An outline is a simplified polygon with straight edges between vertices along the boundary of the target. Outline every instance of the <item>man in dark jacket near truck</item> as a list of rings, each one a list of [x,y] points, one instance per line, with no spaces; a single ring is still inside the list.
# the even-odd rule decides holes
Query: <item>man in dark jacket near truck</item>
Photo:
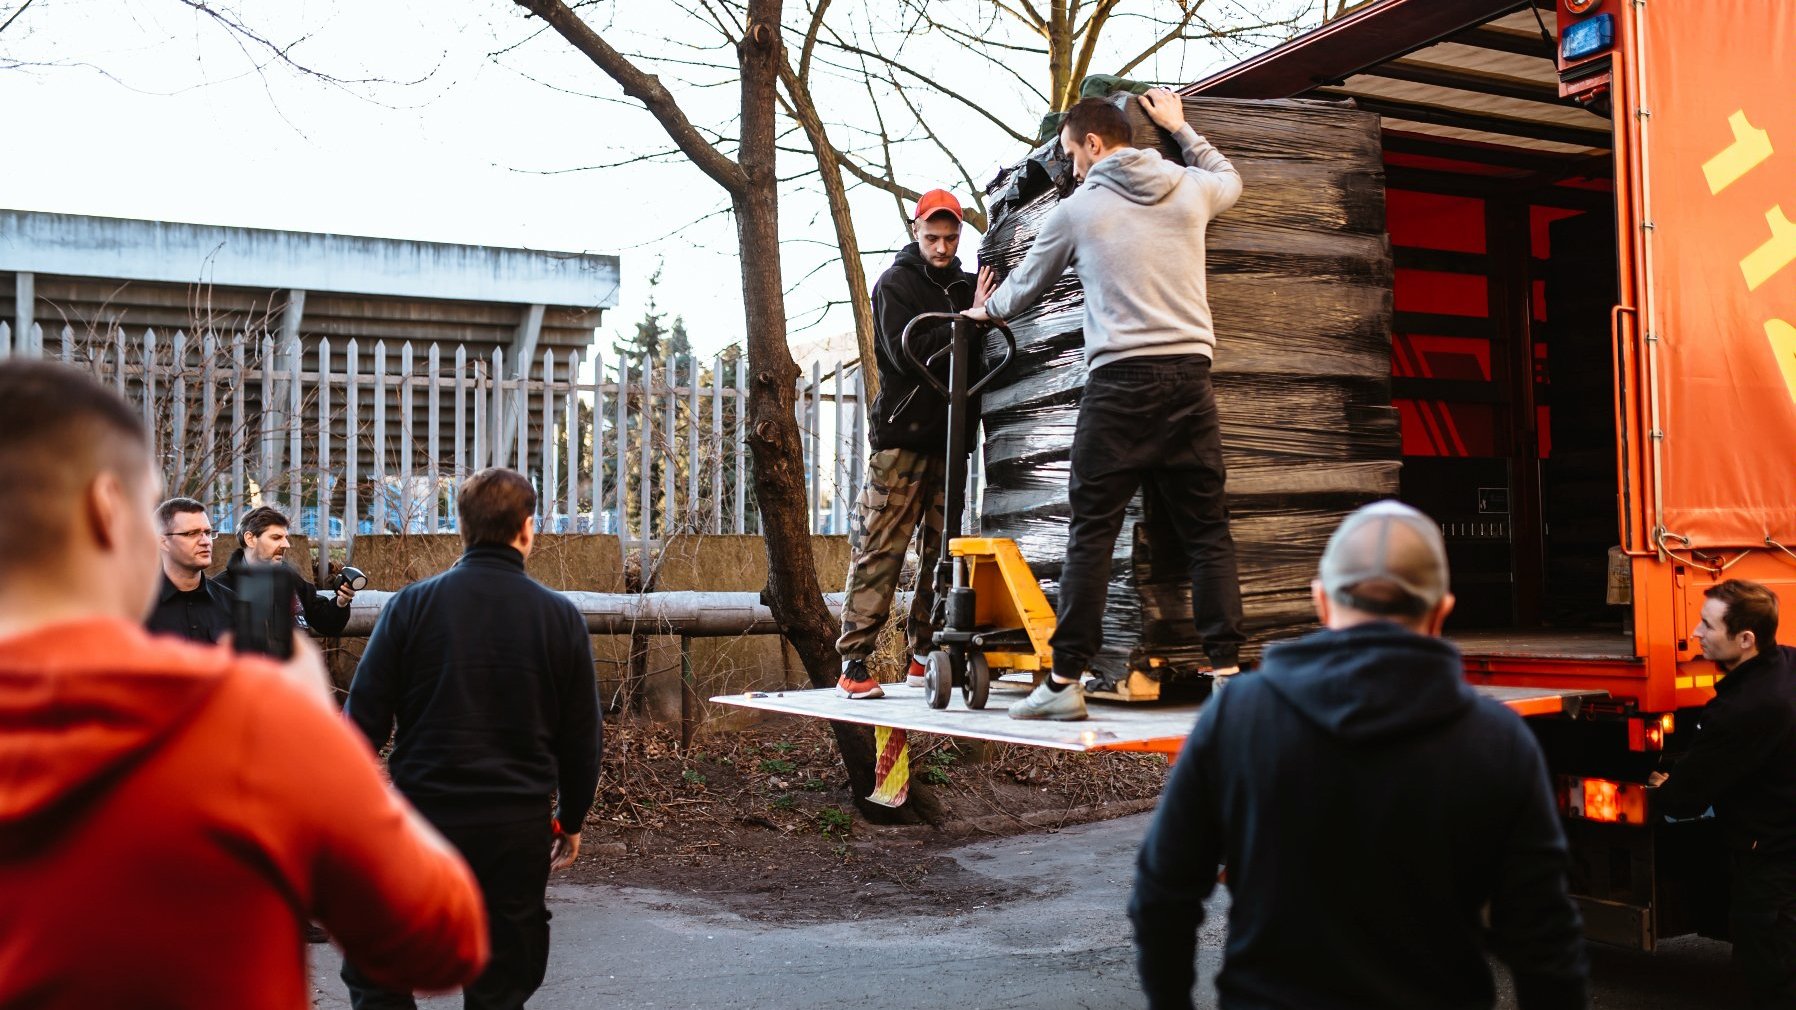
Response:
[[[1778,597],[1765,586],[1743,580],[1728,580],[1708,589],[1695,635],[1705,656],[1725,672],[1698,718],[1695,738],[1680,762],[1649,777],[1655,810],[1674,816],[1694,818],[1712,806],[1723,830],[1730,856],[1730,927],[1736,963],[1749,988],[1754,1009],[1796,1008],[1796,649],[1777,645]]]
[[[1222,864],[1232,896],[1224,964],[1216,981],[1220,1007],[1304,1010],[1488,1010],[1495,1002],[1486,949],[1509,964],[1521,1010],[1585,1006],[1586,967],[1579,916],[1567,893],[1568,854],[1541,751],[1519,716],[1467,687],[1459,651],[1437,636],[1452,606],[1444,545],[1437,526],[1420,512],[1394,502],[1378,502],[1351,515],[1330,539],[1311,593],[1326,630],[1269,649],[1259,672],[1240,675],[1205,706],[1178,759],[1142,848],[1130,907],[1144,988],[1151,1008],[1191,1008],[1195,938]]]
[[[972,305],[975,278],[961,269],[956,255],[962,228],[962,207],[949,192],[937,189],[918,199],[912,224],[913,242],[899,252],[893,265],[876,282],[873,291],[879,388],[870,422],[870,457],[851,523],[853,562],[848,576],[838,651],[844,662],[837,692],[854,700],[884,696],[865,664],[888,617],[910,541],[921,525],[920,563],[907,631],[911,655],[907,683],[922,687],[924,673],[918,657],[931,649],[932,578],[943,528],[948,402],[909,368],[899,340],[906,326],[920,314],[961,312]],[[947,356],[933,357],[949,345],[951,322],[941,321],[914,334],[913,345],[945,382],[947,378]],[[969,447],[978,414],[976,406],[969,413]]]
[[[515,471],[493,467],[470,476],[458,491],[457,512],[466,552],[451,570],[400,590],[386,603],[357,668],[344,712],[377,750],[395,735],[389,766],[394,786],[459,849],[473,870],[486,900],[492,955],[487,971],[463,991],[467,1010],[518,1010],[545,978],[549,937],[545,892],[549,870],[569,866],[578,852],[581,827],[594,798],[600,768],[601,730],[595,671],[585,619],[570,601],[529,578],[524,566],[534,544],[536,494],[527,479]],[[348,962],[342,970],[356,1010],[416,1007],[409,994],[382,991]],[[550,794],[559,804],[551,820]]]

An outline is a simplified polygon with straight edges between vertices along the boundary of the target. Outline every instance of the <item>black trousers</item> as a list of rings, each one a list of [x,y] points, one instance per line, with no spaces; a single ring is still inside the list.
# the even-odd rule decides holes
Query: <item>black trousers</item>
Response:
[[[1235,665],[1243,638],[1239,583],[1224,488],[1226,478],[1208,357],[1190,356],[1129,358],[1091,371],[1082,395],[1071,454],[1069,541],[1060,583],[1056,631],[1052,638],[1054,672],[1068,679],[1079,675],[1101,647],[1113,551],[1130,500],[1139,489],[1180,541],[1192,585],[1195,627],[1213,665]]]
[[[477,878],[486,906],[491,958],[486,971],[462,992],[466,1010],[519,1010],[536,991],[545,977],[549,943],[549,914],[545,901],[552,838],[547,818],[523,823],[493,825],[441,826],[437,828],[461,852]],[[341,975],[349,988],[353,1010],[416,1010],[413,995],[382,990],[346,960]]]
[[[1731,886],[1730,928],[1732,933],[1734,962],[1749,988],[1753,1010],[1796,1010],[1796,855],[1769,856],[1750,852],[1734,852],[1730,860]]]

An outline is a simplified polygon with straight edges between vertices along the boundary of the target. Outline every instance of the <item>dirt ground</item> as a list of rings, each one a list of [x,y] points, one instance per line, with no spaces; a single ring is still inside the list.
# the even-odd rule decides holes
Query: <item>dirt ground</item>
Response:
[[[982,838],[1023,849],[1011,836],[1150,809],[1164,782],[1168,766],[1162,755],[1074,753],[912,734],[909,741],[913,782],[928,783],[947,811],[941,824],[888,827],[868,824],[855,809],[829,727],[814,720],[781,720],[700,735],[688,755],[679,752],[677,731],[661,724],[608,719],[605,774],[597,802],[582,834],[582,856],[568,873],[572,880],[704,895],[757,922],[822,922],[938,911],[947,914],[1003,903],[1013,897],[990,877],[970,873],[938,851],[949,844]]]

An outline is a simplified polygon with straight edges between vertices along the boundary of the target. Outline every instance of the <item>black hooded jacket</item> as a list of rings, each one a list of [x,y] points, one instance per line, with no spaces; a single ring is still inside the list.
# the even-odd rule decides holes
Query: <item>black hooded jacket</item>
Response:
[[[958,258],[941,270],[929,266],[915,241],[899,251],[893,264],[877,279],[872,293],[880,390],[874,402],[868,439],[873,450],[904,448],[945,456],[947,399],[917,377],[908,364],[899,340],[905,328],[917,315],[930,312],[958,312],[971,308],[976,278],[961,269]],[[925,361],[949,345],[951,322],[940,321],[920,328],[912,343]],[[946,353],[931,362],[931,371],[946,384],[949,375]],[[969,408],[969,445],[978,417],[977,401]],[[976,357],[982,344],[977,338],[973,343]],[[982,374],[976,362],[970,373]]]
[[[1738,665],[1717,683],[1714,696],[1699,713],[1695,738],[1683,759],[1668,769],[1668,779],[1654,794],[1655,809],[1674,816],[1694,817],[1713,805],[1730,848],[1789,858],[1796,854],[1796,648],[1781,646]]]
[[[1151,1007],[1190,1007],[1196,932],[1223,863],[1231,896],[1226,955],[1216,983],[1223,1008],[1446,1010],[1492,1007],[1495,996],[1486,950],[1509,964],[1522,1010],[1585,1006],[1586,965],[1579,917],[1567,893],[1568,852],[1539,746],[1518,715],[1470,690],[1453,645],[1382,621],[1338,631],[1323,631],[1268,649],[1261,671],[1239,677],[1204,708],[1180,756],[1141,849],[1130,907],[1144,988]]]

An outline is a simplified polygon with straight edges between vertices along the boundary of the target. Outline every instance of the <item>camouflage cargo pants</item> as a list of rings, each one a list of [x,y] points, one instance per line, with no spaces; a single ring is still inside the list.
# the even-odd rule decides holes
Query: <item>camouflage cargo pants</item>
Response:
[[[905,449],[887,449],[874,452],[869,459],[864,487],[856,501],[850,528],[852,562],[847,581],[838,651],[844,659],[864,658],[873,652],[877,636],[886,623],[911,539],[921,525],[916,591],[910,611],[907,635],[913,656],[929,651],[933,629],[929,624],[933,601],[933,571],[939,554],[943,523],[945,462],[940,455]]]

